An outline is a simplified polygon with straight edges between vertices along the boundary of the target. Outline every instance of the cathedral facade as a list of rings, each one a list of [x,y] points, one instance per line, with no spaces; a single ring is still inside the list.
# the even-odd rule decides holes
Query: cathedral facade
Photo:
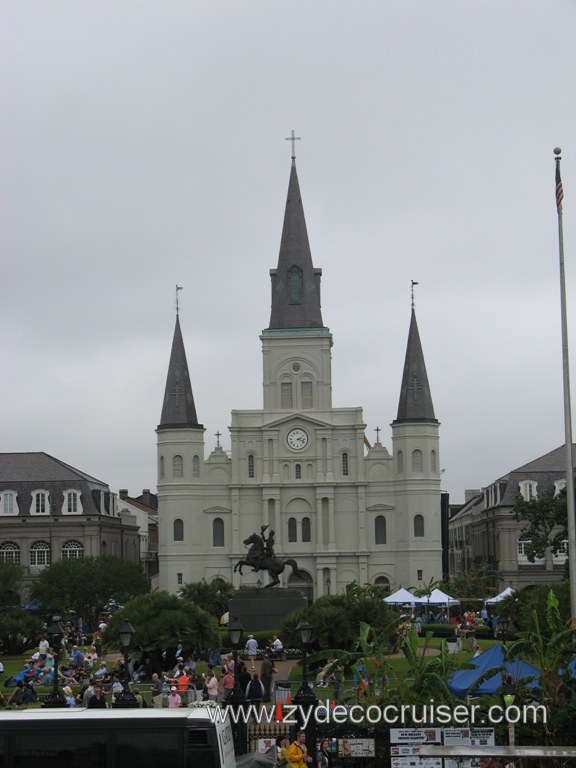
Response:
[[[272,304],[269,326],[262,331],[263,371],[263,409],[232,411],[230,456],[219,446],[205,459],[204,428],[198,421],[179,320],[177,315],[160,424],[157,428],[159,559],[158,587],[173,592],[193,581],[223,579],[239,586],[266,586],[267,574],[246,569],[243,576],[233,571],[235,563],[247,555],[246,539],[255,533],[273,537],[276,557],[297,560],[300,578],[287,566],[280,578],[284,585],[301,589],[310,598],[339,593],[348,582],[410,587],[442,577],[440,490],[439,423],[435,417],[414,308],[411,315],[397,416],[392,423],[392,452],[379,442],[368,446],[361,407],[333,408],[332,402],[331,359],[332,336],[322,319],[320,296],[321,270],[313,266],[295,163],[293,157],[277,268],[271,270]]]

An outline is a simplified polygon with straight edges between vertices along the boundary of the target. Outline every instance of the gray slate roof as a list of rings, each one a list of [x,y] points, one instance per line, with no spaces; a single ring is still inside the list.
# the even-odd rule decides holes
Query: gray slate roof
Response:
[[[82,496],[83,511],[85,515],[99,515],[101,510],[100,504],[103,500],[106,514],[111,514],[112,495],[107,484],[43,452],[33,452],[29,453],[0,453],[0,490],[13,490],[17,492],[18,504],[21,518],[29,515],[32,501],[32,491],[44,490],[49,492],[53,515],[59,515],[64,501],[64,492],[72,489],[79,490]]]
[[[393,423],[409,421],[430,422],[438,423],[435,417],[429,384],[414,308],[412,308],[411,319],[400,394],[397,418]]]
[[[538,483],[538,489],[539,495],[543,492],[554,490],[554,482],[561,479],[565,479],[565,447],[562,445],[548,453],[513,470],[497,480],[496,484],[500,483],[506,489],[501,494],[501,505],[514,505],[519,489],[519,482],[526,480],[533,480]],[[572,456],[573,464],[576,469],[576,445],[573,444]]]
[[[183,428],[192,427],[203,428],[198,423],[184,345],[178,316],[177,314],[172,347],[167,376],[161,419],[158,429]]]
[[[277,270],[270,270],[272,285],[272,304],[269,329],[279,329],[324,328],[321,313],[320,290],[321,269],[314,269],[311,254],[295,162],[293,160],[291,169]],[[302,294],[300,303],[290,303],[289,294],[288,273],[293,266],[302,270]]]

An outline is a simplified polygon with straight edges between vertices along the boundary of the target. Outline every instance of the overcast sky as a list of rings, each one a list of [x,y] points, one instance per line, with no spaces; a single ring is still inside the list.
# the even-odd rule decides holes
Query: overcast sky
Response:
[[[416,280],[416,311],[441,438],[443,485],[456,503],[468,488],[478,488],[564,443],[557,220],[554,196],[554,146],[563,146],[564,221],[572,370],[576,382],[576,285],[576,4],[569,0],[139,0],[4,0],[0,6],[1,320],[0,451],[44,451],[132,495],[156,486],[156,440],[175,319],[175,284],[181,285],[180,315],[199,420],[206,426],[207,455],[219,430],[227,450],[231,409],[262,408],[261,331],[269,322],[271,268],[276,267],[290,166],[290,130],[297,131],[297,165],[314,264],[322,269],[323,320],[333,334],[333,402],[336,407],[362,405],[370,442],[380,426],[383,443],[391,450],[390,423],[396,416],[410,316],[410,280]]]

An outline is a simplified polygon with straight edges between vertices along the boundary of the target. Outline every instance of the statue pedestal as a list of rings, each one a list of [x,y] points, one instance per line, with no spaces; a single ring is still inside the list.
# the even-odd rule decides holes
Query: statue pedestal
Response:
[[[306,609],[307,601],[303,594],[297,590],[276,587],[268,589],[240,589],[229,602],[229,612],[230,618],[237,617],[243,625],[246,633],[254,631],[278,629],[282,620],[291,612],[298,609]]]

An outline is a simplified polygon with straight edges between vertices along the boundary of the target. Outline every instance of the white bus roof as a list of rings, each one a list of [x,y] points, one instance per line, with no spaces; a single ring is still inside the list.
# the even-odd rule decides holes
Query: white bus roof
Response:
[[[0,712],[0,722],[11,721],[25,721],[32,718],[35,722],[55,720],[61,721],[65,719],[98,720],[107,719],[114,720],[137,719],[148,720],[160,719],[168,721],[195,720],[210,721],[208,709],[204,707],[193,707],[188,709],[182,708],[166,708],[162,709],[150,708],[143,709],[135,708],[94,709],[82,708],[30,708]]]

